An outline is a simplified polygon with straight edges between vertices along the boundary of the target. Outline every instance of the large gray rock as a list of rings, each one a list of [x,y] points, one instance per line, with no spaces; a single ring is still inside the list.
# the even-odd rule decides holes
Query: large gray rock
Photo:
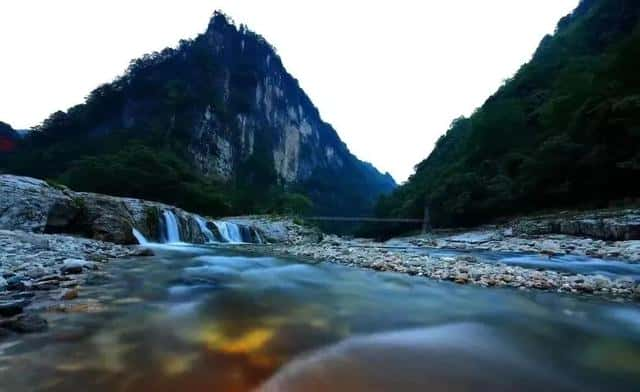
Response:
[[[135,244],[136,242],[131,229],[136,225],[134,220],[122,199],[109,196],[85,193],[80,193],[76,199],[81,206],[83,213],[82,221],[86,226],[90,234],[91,238],[104,241],[125,244]]]
[[[181,240],[190,243],[205,243],[207,240],[201,230],[197,220],[203,218],[175,207],[160,203],[130,198],[123,198],[91,193],[76,192],[64,187],[51,185],[44,181],[31,178],[8,175],[0,175],[0,229],[42,233],[71,234],[88,238],[121,244],[136,244],[137,240],[132,233],[134,228],[141,232],[148,240],[156,242],[162,240],[164,230],[161,217],[164,211],[171,211],[178,219]],[[242,228],[253,241],[258,242],[259,234],[249,226]],[[210,220],[205,220],[210,230],[219,238],[220,234]]]
[[[75,211],[72,207],[72,200],[65,189],[55,187],[48,184],[44,181],[26,177],[19,177],[11,175],[1,175],[0,180],[0,229],[20,230],[43,233],[47,227],[54,205],[58,211],[66,210],[65,219],[74,216]],[[52,220],[55,224],[64,224],[62,215],[53,213]]]
[[[148,220],[150,209],[169,208],[155,203],[148,203],[133,199],[125,199],[98,194],[74,192],[65,188],[51,185],[44,181],[31,178],[8,175],[0,175],[0,229],[17,230],[39,233],[60,233],[73,234],[94,239],[123,244],[136,244],[131,228],[138,227],[150,235],[153,228]]]

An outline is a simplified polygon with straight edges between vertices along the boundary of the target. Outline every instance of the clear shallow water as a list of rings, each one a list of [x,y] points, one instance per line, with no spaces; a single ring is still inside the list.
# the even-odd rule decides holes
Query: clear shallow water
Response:
[[[640,264],[614,260],[607,260],[585,256],[567,255],[559,255],[549,256],[541,254],[512,252],[474,251],[464,251],[449,249],[442,249],[416,248],[416,252],[436,256],[455,256],[465,254],[470,254],[475,256],[486,262],[499,263],[533,269],[542,269],[589,275],[601,275],[614,278],[628,277],[636,281],[640,281]]]
[[[398,386],[404,390],[477,390],[479,374],[494,381],[506,381],[495,390],[535,390],[540,382],[550,390],[636,390],[640,382],[640,309],[637,305],[609,303],[553,294],[467,287],[393,274],[384,274],[347,268],[331,264],[312,264],[271,257],[255,257],[216,248],[174,245],[156,248],[157,256],[113,263],[108,272],[114,278],[107,281],[95,280],[81,291],[81,297],[99,299],[106,307],[98,314],[49,314],[50,332],[21,340],[0,342],[0,391],[142,391],[246,391],[256,387],[285,367],[284,384],[298,371],[304,375],[303,390],[312,390],[323,382],[333,381],[345,390],[376,390],[357,381],[364,379],[383,390]],[[297,361],[298,356],[330,347],[308,361]],[[328,372],[318,381],[312,374],[319,369]]]

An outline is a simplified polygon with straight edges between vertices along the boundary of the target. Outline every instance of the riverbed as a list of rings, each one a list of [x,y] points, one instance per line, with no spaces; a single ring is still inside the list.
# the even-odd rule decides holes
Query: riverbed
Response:
[[[461,364],[447,367],[451,381],[473,390],[481,376],[497,390],[535,390],[540,382],[550,390],[633,390],[640,382],[640,307],[631,303],[610,303],[600,299],[507,288],[487,288],[434,281],[402,274],[361,269],[324,262],[250,254],[228,247],[181,245],[155,245],[153,257],[132,257],[112,262],[104,270],[104,279],[90,280],[80,291],[83,300],[95,300],[96,308],[90,313],[44,313],[50,325],[46,333],[13,337],[0,343],[0,391],[141,391],[250,391],[287,368],[284,384],[297,365],[334,371],[326,366],[337,354],[345,364],[335,385],[357,385],[356,378],[376,380],[376,385],[401,386],[407,390],[446,390],[446,384],[432,384],[443,373],[432,365],[436,362]],[[360,349],[342,351],[340,344],[354,340]],[[390,342],[417,342],[410,349]],[[386,347],[382,360],[372,347]],[[467,366],[470,357],[477,359],[479,368]],[[299,359],[317,351],[313,361]],[[480,375],[482,367],[499,371]]]

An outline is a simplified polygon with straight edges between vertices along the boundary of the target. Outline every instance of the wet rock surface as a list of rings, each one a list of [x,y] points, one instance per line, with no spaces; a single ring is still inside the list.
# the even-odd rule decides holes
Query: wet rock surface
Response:
[[[44,331],[49,327],[46,319],[36,314],[25,314],[6,320],[0,320],[0,328],[17,333],[35,333]]]
[[[15,316],[23,312],[23,309],[30,303],[25,300],[2,300],[0,303],[0,317],[10,317]]]
[[[31,333],[43,331],[47,328],[46,313],[53,311],[64,311],[71,306],[82,310],[82,288],[101,274],[100,270],[107,261],[115,259],[148,254],[145,250],[137,247],[129,247],[98,241],[61,235],[37,234],[28,232],[0,230],[0,338],[11,333]]]

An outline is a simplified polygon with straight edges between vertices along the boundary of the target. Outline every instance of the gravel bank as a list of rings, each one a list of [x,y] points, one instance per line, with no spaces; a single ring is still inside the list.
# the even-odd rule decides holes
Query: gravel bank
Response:
[[[96,304],[84,301],[82,297],[82,286],[105,277],[101,270],[105,263],[112,259],[134,256],[148,255],[149,251],[135,247],[127,247],[104,242],[67,236],[38,234],[16,231],[0,230],[0,337],[16,333],[40,332],[48,328],[44,312],[86,312],[96,308]]]
[[[307,258],[361,268],[409,274],[442,281],[450,281],[460,284],[472,284],[487,287],[508,287],[526,290],[540,290],[583,295],[598,296],[621,301],[625,300],[640,301],[640,286],[631,278],[623,277],[615,279],[599,275],[586,275],[546,270],[539,270],[484,262],[473,255],[445,256],[440,257],[416,254],[415,247],[406,248],[398,247],[399,243],[409,243],[397,240],[392,243],[382,244],[360,240],[348,241],[333,236],[329,236],[317,244],[276,244],[265,246],[246,246],[249,251]],[[458,248],[471,249],[483,248],[479,243],[467,244]],[[495,249],[512,249],[502,243],[501,247],[484,247],[488,250]],[[543,253],[539,247],[532,246],[526,250]],[[447,245],[446,241],[440,245]]]
[[[411,237],[390,241],[389,244],[410,245],[421,247],[440,248],[463,250],[485,250],[499,252],[539,253],[550,255],[569,255],[587,256],[596,258],[624,260],[631,263],[640,263],[640,240],[618,241],[606,241],[597,239],[554,234],[550,235],[530,235],[514,236],[510,230],[487,229],[451,235],[440,236],[436,235],[421,237]]]

